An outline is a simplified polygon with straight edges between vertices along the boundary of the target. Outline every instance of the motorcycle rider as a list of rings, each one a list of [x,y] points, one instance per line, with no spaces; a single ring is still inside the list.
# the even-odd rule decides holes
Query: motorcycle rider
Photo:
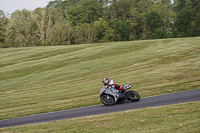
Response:
[[[117,84],[115,84],[113,80],[109,80],[109,78],[104,78],[102,81],[103,83],[106,88],[113,87],[116,89],[120,90],[120,92],[124,92],[127,90],[123,89],[123,87]]]

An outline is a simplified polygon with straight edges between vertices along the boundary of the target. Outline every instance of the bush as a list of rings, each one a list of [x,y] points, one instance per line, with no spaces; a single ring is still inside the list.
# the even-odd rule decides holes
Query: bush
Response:
[[[154,33],[150,36],[150,39],[161,39],[169,37],[168,36],[167,32],[165,27],[160,28],[156,29]]]

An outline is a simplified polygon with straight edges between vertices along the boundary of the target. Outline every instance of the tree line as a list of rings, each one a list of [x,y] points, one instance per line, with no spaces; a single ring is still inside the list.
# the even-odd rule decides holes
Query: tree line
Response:
[[[17,10],[9,17],[0,9],[0,47],[6,48],[7,47],[20,47],[33,46],[56,45],[63,45],[87,43],[117,41],[143,40],[148,39],[155,39],[177,37],[200,36],[200,0],[174,0],[173,5],[170,0],[63,0],[53,0],[44,8],[38,8],[33,11],[30,11],[25,9],[21,10]]]

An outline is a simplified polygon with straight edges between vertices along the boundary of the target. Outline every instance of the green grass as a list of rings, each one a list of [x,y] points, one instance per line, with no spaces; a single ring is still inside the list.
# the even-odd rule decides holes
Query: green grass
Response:
[[[128,84],[132,85],[132,89],[137,91],[144,97],[180,91],[195,89],[199,88],[200,84],[200,37],[195,37],[193,38],[178,38],[138,41],[105,43],[99,44],[85,44],[79,45],[35,47],[16,48],[0,49],[0,120],[42,113],[62,110],[100,104],[99,95],[99,90],[102,85],[101,81],[103,77],[108,77],[114,80],[119,85]]]
[[[179,104],[156,107],[147,108],[143,109],[131,110],[121,112],[113,113],[98,115],[83,117],[57,121],[45,123],[25,125],[26,126],[21,126],[8,128],[4,128],[0,129],[0,132],[5,133],[64,133],[199,133],[200,131],[200,101],[194,102]]]

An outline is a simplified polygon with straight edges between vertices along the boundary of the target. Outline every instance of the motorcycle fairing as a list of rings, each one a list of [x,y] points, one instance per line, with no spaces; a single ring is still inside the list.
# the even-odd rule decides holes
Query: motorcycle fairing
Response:
[[[113,96],[115,100],[115,104],[116,103],[119,97],[119,90],[113,88],[107,89],[106,90],[103,86],[100,91],[100,96],[104,94],[107,94]]]

